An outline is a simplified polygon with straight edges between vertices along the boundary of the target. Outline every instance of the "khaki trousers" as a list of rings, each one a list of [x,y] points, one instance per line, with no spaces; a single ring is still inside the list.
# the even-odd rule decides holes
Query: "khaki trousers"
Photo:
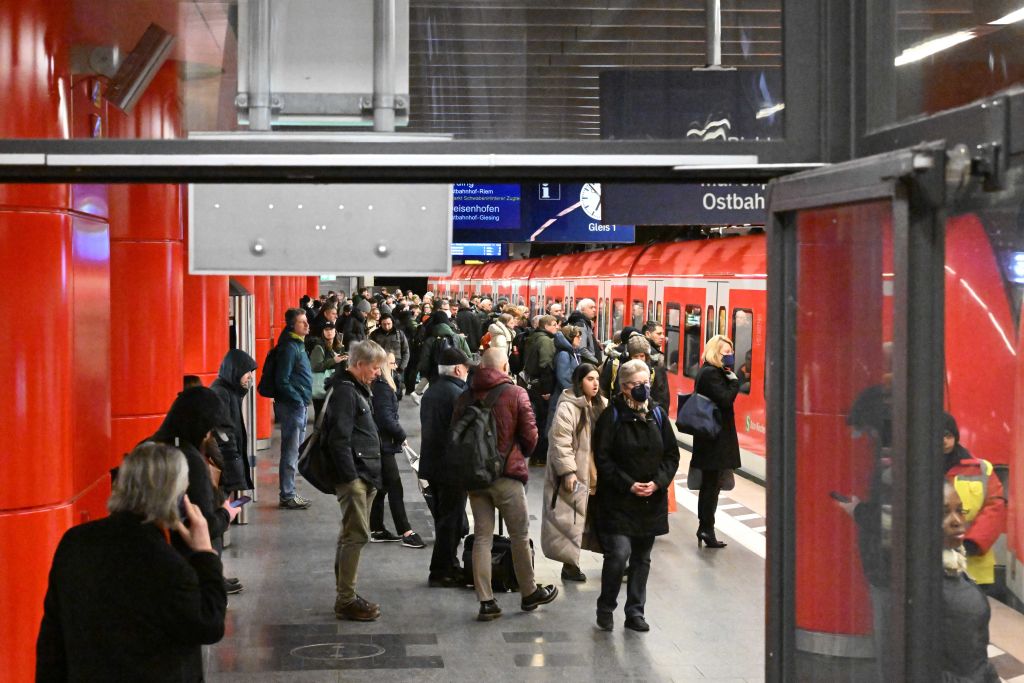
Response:
[[[537,588],[529,545],[529,519],[525,487],[520,481],[500,476],[489,488],[469,492],[468,496],[474,519],[473,572],[476,593],[481,602],[494,599],[491,583],[492,571],[491,555],[495,520],[495,508],[501,513],[511,541],[513,563],[521,594],[525,597],[533,593]]]
[[[360,478],[349,482],[336,485],[336,493],[342,515],[341,526],[337,543],[335,569],[337,589],[337,605],[347,605],[357,597],[355,590],[359,560],[362,549],[369,539],[369,513],[376,490]]]

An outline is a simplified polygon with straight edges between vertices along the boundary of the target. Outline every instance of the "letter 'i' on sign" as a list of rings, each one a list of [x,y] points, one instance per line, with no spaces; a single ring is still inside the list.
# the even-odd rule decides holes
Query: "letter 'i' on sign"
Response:
[[[544,183],[538,183],[538,195],[540,200],[560,200],[561,196],[561,184]]]
[[[550,187],[548,183],[543,183],[540,185],[541,195],[541,199],[550,199]]]

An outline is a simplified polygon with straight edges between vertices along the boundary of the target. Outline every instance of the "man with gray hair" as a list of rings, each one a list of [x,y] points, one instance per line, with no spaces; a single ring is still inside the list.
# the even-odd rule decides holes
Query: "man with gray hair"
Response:
[[[452,475],[447,458],[447,440],[456,401],[465,390],[471,360],[464,352],[456,348],[444,348],[438,356],[438,379],[431,382],[422,399],[420,411],[421,431],[420,464],[419,477],[428,481],[433,503],[431,510],[435,524],[435,538],[427,584],[432,587],[460,587],[467,583],[457,557],[459,543],[468,530],[466,511],[467,495]]]
[[[359,596],[355,590],[358,565],[362,549],[369,540],[369,513],[376,490],[382,487],[380,438],[373,418],[370,386],[379,375],[386,356],[384,349],[371,340],[354,343],[349,353],[348,368],[336,373],[329,381],[333,392],[325,411],[323,444],[334,464],[338,477],[336,492],[342,515],[341,530],[338,538],[335,566],[337,594],[334,610],[337,618],[358,621],[374,621],[380,617],[380,606]]]
[[[593,299],[585,298],[579,301],[575,311],[569,316],[567,323],[581,328],[583,340],[580,349],[582,360],[599,367],[603,358],[601,346],[596,337],[594,329],[594,322],[597,316],[597,307]]]

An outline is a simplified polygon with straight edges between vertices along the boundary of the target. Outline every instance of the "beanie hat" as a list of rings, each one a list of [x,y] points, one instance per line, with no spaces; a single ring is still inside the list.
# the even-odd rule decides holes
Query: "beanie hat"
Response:
[[[371,305],[368,300],[362,299],[355,305],[355,309],[365,314],[371,310]]]

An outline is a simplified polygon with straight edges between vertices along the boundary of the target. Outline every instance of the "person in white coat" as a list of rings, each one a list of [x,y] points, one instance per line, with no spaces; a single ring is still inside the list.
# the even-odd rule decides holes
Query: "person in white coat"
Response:
[[[550,431],[544,488],[541,543],[544,556],[563,563],[561,578],[570,581],[585,581],[586,577],[579,566],[589,499],[596,493],[597,477],[591,437],[598,418],[607,405],[599,390],[599,371],[592,365],[583,362],[573,371],[571,388],[564,390],[559,397]]]

